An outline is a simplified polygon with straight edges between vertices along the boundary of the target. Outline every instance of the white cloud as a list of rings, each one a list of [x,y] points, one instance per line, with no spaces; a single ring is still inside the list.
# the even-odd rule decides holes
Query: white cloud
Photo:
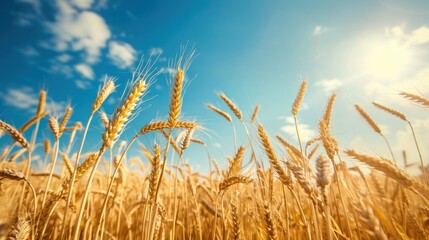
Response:
[[[427,81],[429,78],[429,64],[423,68],[414,75],[409,77],[408,79],[393,81],[387,84],[374,81],[368,83],[364,85],[364,93],[376,101],[381,101],[387,105],[404,105],[410,102],[405,101],[403,97],[399,96],[399,91],[403,91],[408,92],[419,94],[425,94],[429,93],[428,83]],[[415,91],[418,89],[418,92]]]
[[[137,52],[136,51],[130,44],[121,42],[113,41],[111,41],[109,45],[109,50],[108,57],[113,61],[114,65],[115,65],[121,69],[132,67],[133,63],[137,60],[136,56]]]
[[[328,28],[324,27],[320,25],[317,25],[313,30],[313,35],[318,36],[319,36],[324,33],[328,31]]]
[[[91,7],[94,1],[95,0],[72,0],[72,3],[77,7],[81,9],[87,9]]]
[[[163,49],[159,48],[152,48],[149,50],[150,54],[151,55],[155,55],[153,56],[160,55],[163,53]]]
[[[38,104],[39,95],[33,88],[26,86],[18,88],[11,88],[7,89],[5,93],[0,92],[0,97],[3,101],[3,104],[9,106],[14,107],[21,110],[25,110],[35,114]],[[48,98],[47,103],[47,108],[50,112],[55,113],[59,112],[64,111],[66,104],[65,102],[56,102]]]
[[[410,45],[420,45],[424,44],[429,43],[429,28],[425,26],[423,26],[419,28],[412,31],[411,35],[408,40],[407,43]]]
[[[85,80],[75,80],[75,83],[78,88],[86,90],[87,89],[91,88],[91,83],[89,81]]]
[[[60,62],[51,61],[50,67],[48,68],[46,68],[42,67],[41,69],[49,73],[59,73],[64,75],[68,78],[71,78],[73,75],[73,70],[70,66],[59,63]]]
[[[20,88],[16,88],[16,89],[11,88],[7,89],[6,93],[0,93],[0,98],[2,98],[5,104],[11,106],[24,110],[31,110],[29,111],[35,110],[38,104],[38,96],[31,87],[24,87]]]
[[[305,142],[312,138],[316,135],[316,133],[309,125],[301,123],[298,122],[298,129],[301,141]],[[288,135],[296,140],[298,140],[296,133],[296,129],[294,123],[294,118],[292,117],[280,117],[280,118],[285,120],[286,121],[286,125],[282,127],[281,128],[281,132],[282,131],[288,134]]]
[[[37,56],[39,55],[38,51],[33,47],[31,46],[27,46],[27,47],[20,49],[19,48],[19,52],[20,52],[24,55],[28,57]]]
[[[332,79],[328,79],[330,80],[325,79],[321,80],[316,83],[316,86],[319,86],[323,88],[323,90],[326,94],[330,94],[331,92],[336,90],[343,86],[343,81],[340,80],[336,78]]]
[[[94,72],[90,66],[86,64],[82,63],[81,63],[74,66],[75,70],[81,74],[84,77],[88,79],[94,79],[95,75]]]
[[[65,63],[71,60],[72,58],[72,56],[68,54],[62,54],[58,56],[57,55],[57,60],[61,62]]]
[[[101,16],[94,12],[86,11],[78,12],[70,3],[63,0],[57,0],[56,3],[58,10],[55,19],[55,21],[46,23],[46,25],[55,38],[53,40],[56,46],[56,51],[63,51],[67,50],[78,51],[84,51],[86,60],[89,63],[94,63],[98,61],[101,51],[101,49],[105,47],[108,40],[111,36],[110,30],[105,21]]]

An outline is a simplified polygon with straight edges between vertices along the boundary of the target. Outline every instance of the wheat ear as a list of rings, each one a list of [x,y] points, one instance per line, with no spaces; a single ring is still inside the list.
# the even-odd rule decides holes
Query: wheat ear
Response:
[[[168,121],[171,129],[172,128],[176,126],[175,125],[178,120],[180,116],[182,104],[182,98],[181,100],[182,95],[184,76],[184,71],[180,68],[178,68],[177,71],[175,80],[175,84],[172,92],[170,104],[169,119]]]
[[[115,91],[115,87],[114,80],[115,79],[111,78],[107,80],[102,88],[93,104],[92,109],[92,114],[96,112],[101,106],[104,101],[106,100],[109,95]]]
[[[333,106],[336,99],[336,94],[332,94],[330,98],[326,107],[325,112],[323,116],[323,120],[326,124],[329,130],[330,126],[330,122],[332,114]]]
[[[302,103],[303,98],[305,94],[307,87],[307,82],[308,81],[304,80],[301,85],[298,93],[297,97],[296,97],[292,107],[291,112],[294,115],[292,116],[297,116],[299,110]]]
[[[260,141],[271,164],[279,176],[280,179],[282,183],[288,186],[291,186],[292,182],[290,178],[286,173],[280,164],[280,161],[279,161],[271,144],[268,136],[264,128],[260,123],[258,126],[258,132]]]
[[[251,117],[250,122],[251,123],[253,123],[257,117],[258,115],[259,109],[260,111],[260,106],[258,105],[256,105]]]
[[[367,155],[361,154],[353,150],[346,150],[345,153],[349,156],[354,158],[359,161],[364,163],[373,168],[384,173],[389,177],[397,181],[411,190],[420,192],[422,194],[427,198],[429,198],[429,189],[425,186],[416,180],[405,172],[389,162],[389,161],[375,157]]]
[[[64,131],[64,129],[65,129],[68,122],[71,116],[72,110],[72,108],[71,107],[67,107],[63,117],[59,125],[59,135],[61,136]]]
[[[355,104],[355,107],[356,109],[359,113],[372,128],[374,131],[381,135],[382,135],[381,129],[379,127],[370,116],[366,113],[364,109],[362,108],[357,104]]]
[[[417,103],[419,103],[426,107],[429,107],[429,99],[424,97],[418,96],[418,95],[406,92],[400,92],[399,94],[408,99]]]
[[[264,216],[266,224],[267,234],[267,239],[271,240],[275,240],[278,239],[277,236],[276,230],[275,223],[271,215],[271,210],[268,202],[266,201],[265,200],[263,204],[264,210]]]
[[[218,108],[217,108],[211,104],[208,104],[207,107],[213,111],[217,113],[228,121],[231,122],[232,122],[232,117],[227,113],[223,111]]]
[[[5,130],[11,135],[13,139],[19,143],[20,143],[20,145],[30,151],[29,144],[29,143],[26,139],[16,128],[1,120],[0,121],[0,128],[4,129]]]
[[[152,159],[152,170],[149,177],[149,183],[148,196],[149,200],[153,203],[155,200],[156,189],[158,184],[160,171],[161,164],[160,159],[160,149],[159,145],[155,144],[154,149],[154,155]]]
[[[382,110],[388,113],[405,121],[408,121],[405,115],[402,113],[398,111],[383,105],[376,102],[372,102],[373,105]]]
[[[225,191],[230,187],[235,184],[242,183],[247,184],[251,182],[253,180],[250,178],[245,176],[239,175],[241,176],[235,176],[224,179],[219,185],[219,192],[224,191]]]
[[[42,91],[44,90],[40,91],[39,96],[39,100],[37,112],[37,116],[38,116],[45,112],[44,111],[46,103],[46,91]]]
[[[56,140],[58,140],[60,135],[59,132],[59,126],[58,121],[56,117],[51,116],[48,121],[49,126]]]
[[[103,146],[109,148],[111,147],[113,143],[119,136],[132,112],[137,105],[147,87],[147,85],[144,79],[137,81],[129,94],[121,106],[116,110],[114,117],[110,122],[108,127],[103,135]]]
[[[237,118],[241,120],[242,118],[242,114],[240,110],[235,103],[232,102],[224,93],[220,93],[219,96],[228,106],[231,110],[236,116]]]

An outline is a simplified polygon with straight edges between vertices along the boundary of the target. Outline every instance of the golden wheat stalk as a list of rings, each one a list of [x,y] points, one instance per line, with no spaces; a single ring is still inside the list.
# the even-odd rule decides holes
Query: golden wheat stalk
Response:
[[[188,148],[190,141],[192,137],[193,133],[195,129],[191,128],[189,128],[186,132],[181,144],[181,151],[183,151]]]
[[[279,176],[280,179],[282,183],[288,186],[289,186],[293,183],[292,182],[290,178],[286,173],[280,164],[280,161],[279,161],[271,144],[268,136],[264,128],[260,123],[258,126],[258,132],[260,141],[271,164]]]
[[[354,158],[359,161],[364,163],[373,168],[384,173],[389,177],[397,181],[411,190],[415,190],[421,193],[427,198],[429,198],[429,189],[424,185],[416,180],[401,169],[392,164],[387,160],[367,155],[361,154],[353,150],[345,150],[344,152],[349,156]]]
[[[294,115],[292,116],[297,116],[299,110],[302,103],[303,98],[305,94],[307,87],[307,82],[308,81],[304,80],[301,85],[298,93],[297,97],[296,97],[292,107],[291,112]]]
[[[376,102],[372,102],[373,105],[382,110],[388,113],[405,121],[408,121],[405,115],[402,113],[398,111],[391,108],[385,106]]]
[[[418,95],[406,92],[400,92],[399,94],[408,99],[417,103],[419,103],[424,106],[427,107],[429,107],[429,99],[425,97],[418,96]]]
[[[329,160],[325,157],[325,156],[321,155],[317,157],[316,162],[316,177],[317,175],[316,181],[318,186],[321,190],[323,196],[326,201],[327,193],[328,192],[326,192],[331,181],[331,168]]]
[[[217,108],[211,104],[208,104],[207,107],[213,111],[217,113],[228,121],[231,122],[232,122],[232,117],[227,113],[223,111],[218,108]]]
[[[33,227],[30,221],[27,217],[18,217],[16,222],[13,224],[12,228],[7,237],[7,240],[25,240],[30,239],[30,237]]]
[[[313,204],[317,205],[318,195],[318,193],[315,188],[313,184],[309,179],[311,179],[310,177],[306,175],[303,168],[294,163],[288,160],[287,165],[288,167],[291,171],[304,191],[308,196],[309,199],[313,201]]]
[[[381,129],[379,127],[370,116],[366,113],[364,109],[362,108],[357,104],[355,104],[355,107],[356,109],[359,113],[372,128],[374,131],[381,135],[382,135]]]
[[[144,79],[141,79],[136,82],[130,93],[125,100],[121,106],[116,111],[113,118],[110,122],[108,127],[103,135],[103,146],[109,149],[119,136],[130,116],[133,111],[139,102],[143,94],[147,87],[147,85]]]
[[[242,164],[242,160],[244,156],[245,150],[246,149],[244,146],[240,146],[236,153],[235,157],[234,158],[231,162],[230,166],[229,166],[225,175],[226,178],[233,176],[237,173],[239,173],[239,171],[241,168]]]
[[[39,101],[36,115],[38,116],[42,114],[43,112],[44,114],[44,111],[46,103],[46,91],[42,90],[41,92],[40,90],[39,97]]]
[[[64,131],[64,129],[65,129],[68,122],[71,116],[72,110],[72,108],[71,107],[67,107],[63,117],[59,125],[59,135],[61,136]]]
[[[319,124],[319,130],[322,142],[322,144],[326,152],[329,159],[334,163],[334,159],[335,155],[339,150],[338,143],[334,137],[330,134],[329,129],[325,121],[320,119]]]
[[[58,121],[56,117],[51,116],[48,121],[49,126],[56,140],[58,140],[60,135],[59,132],[59,126]]]
[[[148,196],[150,202],[154,202],[155,200],[156,189],[158,184],[160,171],[161,164],[160,159],[160,146],[156,144],[155,143],[154,150],[154,155],[152,159],[152,170],[149,177],[149,181]]]
[[[271,215],[271,210],[268,202],[266,201],[263,202],[264,212],[264,217],[266,225],[267,235],[267,239],[271,240],[275,240],[278,239],[277,236],[275,223]]]
[[[239,240],[240,238],[240,223],[237,210],[236,204],[233,202],[231,202],[230,205],[231,213],[231,217],[232,239],[235,240]]]
[[[336,99],[336,94],[332,94],[330,98],[326,107],[325,112],[322,119],[326,124],[329,130],[330,127],[330,124],[332,113],[333,106]]]
[[[100,111],[99,114],[103,124],[103,125],[106,130],[109,126],[109,120],[106,113],[104,111]]]
[[[230,187],[233,185],[241,183],[246,184],[250,183],[253,180],[250,178],[245,176],[239,175],[240,176],[235,176],[224,179],[223,181],[219,183],[219,192],[224,191],[225,191]]]
[[[101,106],[108,96],[115,91],[115,87],[114,80],[113,78],[109,78],[102,88],[93,104],[92,109],[92,114],[96,112]]]
[[[0,179],[5,178],[12,180],[18,181],[23,180],[25,179],[25,175],[21,172],[13,169],[7,168],[2,168],[4,169],[0,169]]]
[[[1,120],[0,121],[0,128],[4,129],[5,130],[11,135],[13,139],[17,142],[23,147],[30,151],[29,143],[27,140],[16,128]]]
[[[258,105],[257,104],[252,114],[251,118],[250,123],[253,123],[257,117],[260,109],[260,106]]]
[[[235,103],[230,100],[224,93],[219,93],[219,97],[226,103],[231,110],[236,116],[237,118],[241,120],[242,118],[242,114],[240,110]]]
[[[169,118],[168,123],[169,121],[170,128],[174,128],[176,123],[179,119],[181,111],[182,103],[182,92],[184,77],[184,71],[180,68],[178,68],[177,71],[175,80],[175,84],[172,92],[170,104]]]

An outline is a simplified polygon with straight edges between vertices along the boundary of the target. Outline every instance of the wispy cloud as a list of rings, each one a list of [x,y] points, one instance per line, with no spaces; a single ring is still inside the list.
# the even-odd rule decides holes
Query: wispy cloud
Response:
[[[18,50],[19,52],[28,57],[38,56],[39,54],[39,53],[35,48],[31,46],[27,46],[27,47],[19,49]]]
[[[316,133],[309,125],[302,123],[298,123],[298,129],[300,136],[301,142],[305,142],[312,138],[316,135]],[[280,119],[284,119],[286,123],[287,124],[282,127],[281,126],[281,130],[297,141],[298,139],[296,134],[296,130],[293,117],[286,116],[288,117],[279,117]]]
[[[425,26],[420,27],[420,28],[413,30],[407,42],[410,45],[420,45],[429,43],[429,27]]]
[[[57,52],[58,55],[49,60],[49,67],[41,65],[42,70],[52,73],[59,73],[71,78],[76,73],[87,79],[95,79],[95,73],[92,69],[92,66],[98,63],[100,59],[106,57],[110,59],[117,68],[123,69],[132,67],[137,59],[137,51],[128,42],[113,40],[111,30],[104,18],[96,11],[101,8],[106,8],[108,0],[54,0],[52,4],[39,0],[18,0],[19,2],[30,5],[34,11],[30,13],[16,13],[19,26],[29,26],[34,22],[44,27],[49,35],[48,39],[39,39],[38,48],[44,48],[51,51]],[[25,56],[34,56],[39,52],[36,47],[19,49]],[[74,80],[78,88],[88,88],[90,83],[82,80]],[[158,48],[154,48],[150,50],[153,54],[162,54],[162,49]],[[68,65],[72,59],[78,61],[77,65]],[[49,13],[43,12],[47,9],[55,10]],[[107,48],[108,51],[102,51]]]
[[[71,60],[72,58],[72,56],[68,54],[62,54],[60,55],[59,55],[55,58],[59,61],[65,63]]]
[[[325,94],[329,94],[343,86],[344,82],[336,78],[333,79],[325,79],[321,80],[316,83],[316,86],[320,86],[325,93]]]
[[[92,83],[87,80],[83,80],[77,79],[79,80],[75,80],[75,83],[78,88],[86,90],[86,89],[90,89],[92,85],[90,84]]]
[[[35,113],[38,105],[38,101],[39,97],[38,93],[33,88],[26,86],[18,88],[9,88],[4,92],[0,92],[0,99],[2,99],[5,106],[10,106],[18,109],[27,111],[33,113]],[[47,102],[47,107],[49,111],[56,113],[63,111],[65,109],[66,103],[64,102],[56,102],[49,98]]]
[[[328,28],[320,25],[318,25],[314,27],[313,31],[313,35],[318,36],[319,36],[324,33],[328,31]]]
[[[112,41],[111,41],[109,45],[109,51],[108,56],[112,61],[114,65],[121,69],[132,67],[137,58],[136,56],[137,52],[136,51],[130,44],[122,42]]]
[[[81,9],[87,9],[91,7],[93,5],[94,1],[95,0],[72,0],[71,2],[77,7]]]
[[[86,64],[82,63],[81,63],[74,66],[75,70],[81,74],[84,77],[88,79],[94,79],[95,75],[94,72],[90,66]]]
[[[0,98],[3,99],[4,103],[7,105],[15,107],[19,109],[26,110],[31,110],[29,111],[35,110],[35,107],[37,107],[38,101],[38,97],[37,95],[31,87],[24,87],[15,89],[11,88],[6,90],[6,93],[0,93]]]

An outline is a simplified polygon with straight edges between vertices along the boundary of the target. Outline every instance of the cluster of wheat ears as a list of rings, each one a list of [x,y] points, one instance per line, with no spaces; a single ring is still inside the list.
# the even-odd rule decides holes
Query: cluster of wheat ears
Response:
[[[412,176],[398,166],[387,140],[378,126],[358,104],[355,108],[377,134],[383,137],[391,154],[389,157],[371,156],[349,149],[341,149],[335,137],[331,134],[330,123],[336,95],[330,97],[323,115],[318,123],[319,136],[295,146],[279,135],[272,139],[258,119],[258,105],[249,117],[244,117],[239,107],[224,94],[218,94],[233,115],[210,104],[207,107],[231,124],[235,143],[236,135],[234,122],[239,122],[244,131],[244,145],[236,147],[231,157],[225,157],[227,169],[220,169],[218,163],[208,155],[209,174],[193,173],[191,166],[182,160],[184,153],[191,143],[208,149],[204,141],[195,137],[194,132],[204,131],[200,123],[183,119],[181,113],[184,76],[192,59],[192,54],[179,58],[175,65],[176,71],[173,75],[169,111],[164,120],[154,120],[144,125],[132,139],[117,143],[124,128],[133,117],[154,75],[149,64],[133,77],[127,94],[109,117],[99,109],[116,87],[112,79],[107,79],[93,102],[91,113],[84,128],[80,123],[68,123],[73,110],[68,106],[60,119],[50,115],[45,106],[46,92],[41,90],[37,113],[20,130],[1,120],[0,129],[12,137],[13,144],[2,147],[0,167],[0,236],[5,239],[240,239],[428,239],[429,191],[424,164],[411,122],[400,112],[375,102],[374,106],[404,121],[412,129],[422,175]],[[85,138],[93,117],[99,115],[104,124],[99,151],[83,153]],[[141,158],[127,159],[127,151],[138,138],[150,132],[158,142],[151,147],[141,144]],[[52,145],[46,138],[41,145],[36,143],[40,121],[46,119],[55,141]],[[299,139],[297,117],[308,83],[303,81],[291,110]],[[407,99],[429,110],[429,99],[405,92],[400,92]],[[344,161],[344,156],[371,167],[370,174],[357,167],[348,167]],[[43,157],[47,163],[40,172],[32,167],[32,161],[41,161]],[[24,136],[33,128],[30,141]],[[37,147],[45,148],[37,156],[35,152]],[[72,152],[74,141],[78,149]],[[59,149],[65,143],[69,143],[65,149]],[[405,168],[409,165],[404,156]]]

